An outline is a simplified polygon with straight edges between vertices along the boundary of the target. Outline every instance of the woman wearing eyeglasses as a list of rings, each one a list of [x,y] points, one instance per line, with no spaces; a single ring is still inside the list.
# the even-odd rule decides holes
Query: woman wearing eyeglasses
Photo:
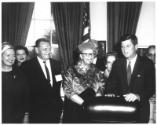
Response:
[[[65,95],[64,113],[63,118],[63,122],[66,123],[82,123],[87,122],[87,118],[88,119],[84,111],[83,110],[83,106],[87,103],[91,101],[95,96],[101,96],[103,93],[104,85],[105,83],[104,82],[103,75],[101,75],[101,72],[97,69],[93,63],[95,57],[95,53],[96,49],[92,41],[88,41],[87,43],[84,43],[80,45],[79,46],[80,56],[79,54],[80,59],[76,65],[67,69],[67,71],[64,76],[64,80],[63,87]]]

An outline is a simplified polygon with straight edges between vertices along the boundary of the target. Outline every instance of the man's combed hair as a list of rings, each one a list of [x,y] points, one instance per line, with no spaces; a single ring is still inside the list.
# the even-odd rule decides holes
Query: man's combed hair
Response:
[[[127,34],[123,35],[120,39],[121,44],[124,40],[125,41],[131,39],[131,41],[134,45],[138,44],[138,40],[135,34]]]
[[[45,38],[41,38],[37,40],[36,41],[35,47],[39,47],[39,46],[41,42],[45,42],[49,43],[51,42],[47,39]]]

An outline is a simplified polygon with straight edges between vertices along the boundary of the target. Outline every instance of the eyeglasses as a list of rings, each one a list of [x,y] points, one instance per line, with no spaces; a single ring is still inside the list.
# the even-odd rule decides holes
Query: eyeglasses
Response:
[[[146,55],[148,56],[155,56],[155,54],[150,53],[148,54]]]
[[[94,53],[80,53],[86,56],[94,56]]]

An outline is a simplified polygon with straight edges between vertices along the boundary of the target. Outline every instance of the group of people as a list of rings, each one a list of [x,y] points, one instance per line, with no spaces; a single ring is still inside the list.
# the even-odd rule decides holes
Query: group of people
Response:
[[[137,54],[138,42],[136,35],[125,35],[121,37],[121,48],[124,58],[117,58],[117,54],[113,53],[107,53],[105,62],[106,69],[103,71],[99,70],[93,62],[96,56],[96,48],[90,40],[88,42],[80,44],[78,47],[79,51],[79,61],[74,65],[68,67],[66,71],[62,71],[60,62],[50,58],[51,48],[50,41],[44,38],[38,39],[35,44],[35,49],[36,55],[33,59],[27,60],[28,51],[20,46],[15,48],[11,45],[4,42],[2,45],[2,123],[20,123],[24,122],[35,123],[60,123],[62,111],[63,111],[62,123],[88,123],[88,116],[85,111],[85,107],[95,98],[98,96],[103,96],[106,94],[122,95],[127,102],[139,101],[140,104],[139,109],[139,117],[137,120],[138,123],[147,123],[149,120],[149,99],[155,92],[155,66],[153,62],[146,57],[142,57]],[[65,95],[64,102],[60,95],[61,91],[62,86]]]

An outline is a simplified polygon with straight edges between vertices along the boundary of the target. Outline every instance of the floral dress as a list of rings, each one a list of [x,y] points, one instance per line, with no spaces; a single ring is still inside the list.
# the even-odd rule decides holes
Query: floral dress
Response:
[[[73,67],[69,67],[65,74],[63,76],[63,87],[65,95],[64,109],[63,118],[63,123],[82,123],[86,122],[87,118],[87,116],[80,106],[72,101],[71,100],[71,96],[75,95],[76,94],[82,97],[81,95],[85,92],[87,95],[86,90],[88,89],[89,91],[89,89],[93,91],[94,89],[94,94],[92,93],[88,93],[88,97],[86,96],[88,98],[83,98],[86,102],[91,96],[91,94],[95,96],[98,94],[101,95],[103,95],[104,86],[105,84],[103,75],[94,65],[90,65],[90,68],[87,69],[86,67],[80,64],[77,65]]]
[[[77,65],[73,67],[69,67],[67,71],[64,76],[64,82],[63,86],[65,94],[69,99],[72,95],[76,94],[78,95],[85,91],[87,88],[91,88],[95,91],[96,95],[98,93],[102,95],[103,95],[103,93],[105,82],[104,76],[102,75],[101,71],[100,71],[92,64],[88,70],[84,67],[78,64],[79,65]]]

